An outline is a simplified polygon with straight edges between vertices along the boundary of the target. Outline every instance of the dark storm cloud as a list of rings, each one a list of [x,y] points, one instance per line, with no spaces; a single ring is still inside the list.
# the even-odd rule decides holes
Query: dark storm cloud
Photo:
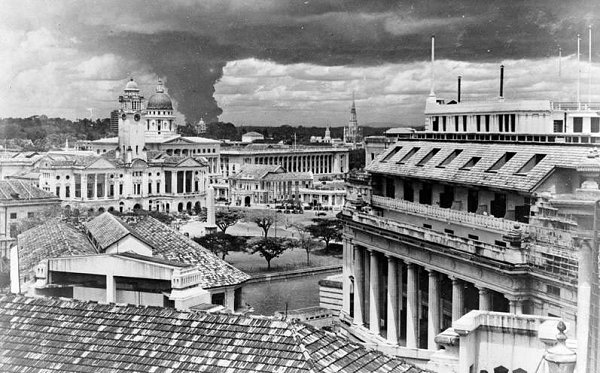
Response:
[[[429,37],[436,34],[436,54],[442,58],[469,61],[499,61],[503,59],[540,58],[555,54],[560,44],[565,54],[575,51],[575,33],[585,33],[587,24],[598,23],[600,1],[580,2],[554,1],[444,1],[291,1],[275,0],[270,1],[182,2],[119,2],[111,6],[104,2],[92,3],[85,13],[79,13],[70,27],[90,50],[116,53],[150,66],[157,75],[166,77],[171,94],[179,102],[179,109],[191,123],[203,118],[213,121],[222,112],[213,97],[215,83],[221,77],[223,66],[229,61],[251,57],[270,60],[283,64],[303,62],[321,65],[344,65],[365,66],[393,62],[424,61],[429,58]]]

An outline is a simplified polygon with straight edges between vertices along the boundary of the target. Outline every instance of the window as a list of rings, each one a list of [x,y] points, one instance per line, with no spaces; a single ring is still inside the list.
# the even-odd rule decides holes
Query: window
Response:
[[[501,168],[517,154],[513,152],[507,152],[497,160],[486,172],[496,172]]]
[[[10,213],[10,219],[17,219],[17,213]]]
[[[399,164],[403,164],[407,161],[419,151],[421,149],[418,147],[413,147],[400,161],[396,162]]]
[[[224,306],[225,304],[225,293],[216,293],[211,295],[211,303],[214,305],[220,305]]]
[[[442,124],[443,124],[442,128],[443,127],[442,129],[445,133],[446,129],[446,124],[447,118],[448,117],[444,116],[441,118],[443,119]]]
[[[579,133],[583,132],[583,118],[581,117],[573,117],[573,132],[575,133]]]
[[[393,149],[383,158],[381,162],[386,162],[398,153],[402,148],[403,147],[399,146]]]
[[[516,132],[516,114],[510,114],[510,131],[512,132]]]
[[[28,218],[34,218],[35,214],[34,212],[28,212],[27,215]]]
[[[466,132],[467,132],[467,116],[465,115],[462,116],[463,131]]]
[[[558,297],[560,297],[560,288],[552,285],[546,285],[547,293],[547,294],[552,295]]]
[[[553,132],[556,133],[562,133],[563,131],[563,121],[561,120],[554,120],[553,123]]]
[[[517,173],[518,174],[525,174],[530,171],[540,162],[546,157],[546,154],[535,154],[530,160],[521,167]]]
[[[485,115],[485,131],[488,132],[490,131],[490,115],[488,114],[489,115]]]
[[[462,153],[463,150],[461,149],[456,149],[451,152],[437,167],[443,168],[453,161],[458,155]]]
[[[415,165],[417,166],[422,167],[442,149],[439,148],[434,148],[424,157]]]
[[[503,128],[504,122],[503,123],[504,116],[502,115],[498,115],[498,130],[499,132],[503,132]]]
[[[455,126],[455,132],[458,132],[459,130],[459,116],[455,116],[454,118]]]
[[[600,132],[600,117],[593,117],[589,119],[591,119],[591,124],[590,122],[591,127],[590,132],[592,133],[596,133]]]
[[[466,163],[461,168],[461,170],[469,170],[477,164],[481,159],[481,157],[473,157]]]
[[[437,116],[433,117],[432,118],[432,130],[435,131],[439,131],[439,117]]]
[[[476,131],[479,132],[481,131],[481,117],[482,116],[478,115],[476,117]]]

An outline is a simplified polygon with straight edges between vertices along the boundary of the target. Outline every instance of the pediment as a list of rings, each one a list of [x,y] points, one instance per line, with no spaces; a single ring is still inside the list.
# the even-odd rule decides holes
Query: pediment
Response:
[[[142,159],[138,159],[140,158],[136,159],[133,159],[131,166],[133,168],[147,168],[148,166],[147,162]]]
[[[115,165],[103,158],[98,158],[98,159],[85,168],[88,169],[105,169],[109,168],[110,169],[114,169]]]
[[[182,167],[197,167],[202,166],[202,164],[192,158],[187,158],[178,163],[177,166]]]
[[[194,142],[186,139],[182,137],[177,137],[175,138],[164,142],[164,144],[194,144]]]

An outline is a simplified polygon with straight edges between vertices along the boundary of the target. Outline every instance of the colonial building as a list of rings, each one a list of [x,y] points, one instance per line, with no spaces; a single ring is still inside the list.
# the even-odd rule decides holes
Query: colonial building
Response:
[[[241,167],[248,164],[259,165],[278,165],[288,172],[311,172],[317,180],[324,177],[340,177],[349,170],[349,149],[344,147],[298,146],[292,146],[276,144],[251,144],[244,146],[233,146],[221,148],[221,172],[224,177],[228,177],[240,171]]]
[[[54,219],[19,235],[15,254],[11,258],[11,286],[14,292],[40,296],[62,296],[76,299],[148,305],[181,309],[197,308],[208,309],[220,306],[231,311],[243,309],[242,286],[249,277],[185,236],[149,216],[125,222],[107,212],[86,223],[82,228]]]
[[[60,208],[60,199],[54,195],[23,181],[15,180],[0,180],[0,258],[8,258],[9,255],[8,250],[16,237],[16,230],[21,222],[27,219],[38,218],[42,218],[51,214],[48,212],[55,211]]]
[[[159,82],[156,94],[150,97],[146,107],[136,82],[132,80],[126,84],[124,95],[118,98],[121,105],[119,112],[119,138],[99,140],[91,143],[89,149],[96,151],[96,155],[82,155],[75,153],[48,155],[38,161],[41,188],[60,197],[65,207],[97,211],[119,210],[126,211],[140,208],[167,212],[189,210],[196,205],[204,205],[206,187],[211,177],[211,171],[218,169],[219,143],[212,140],[188,146],[191,140],[176,135],[176,128],[171,101]]]
[[[166,93],[161,81],[159,81],[154,94],[145,102],[144,97],[140,95],[140,91],[136,82],[132,79],[126,85],[123,95],[119,97],[120,106],[119,115],[122,116],[124,110],[132,110],[138,112],[139,116],[137,124],[136,136],[143,140],[147,151],[162,151],[170,156],[203,157],[207,163],[210,182],[215,182],[220,170],[219,159],[220,141],[199,137],[180,136],[177,132],[178,125],[175,118],[173,105],[170,96]],[[92,151],[99,155],[109,152],[115,149],[124,138],[127,129],[120,129],[124,119],[119,118],[119,136],[92,141],[85,141],[78,143],[78,149]]]
[[[495,311],[563,318],[570,325],[566,334],[578,337],[578,356],[588,356],[597,350],[598,334],[586,331],[598,323],[598,299],[592,295],[598,283],[597,250],[589,241],[594,201],[600,197],[597,180],[600,175],[600,161],[591,144],[600,141],[598,105],[583,106],[539,100],[533,101],[506,100],[501,96],[497,101],[446,103],[433,95],[428,98],[426,108],[426,129],[391,145],[368,165],[365,176],[349,178],[353,192],[340,217],[344,222],[344,259],[342,320],[348,332],[359,339],[380,345],[394,345],[393,353],[427,361],[438,346],[434,337],[470,310]]]

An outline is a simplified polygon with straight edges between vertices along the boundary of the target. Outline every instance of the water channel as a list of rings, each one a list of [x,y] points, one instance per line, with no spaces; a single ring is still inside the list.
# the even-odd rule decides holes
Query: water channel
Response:
[[[244,302],[255,308],[253,314],[272,315],[277,311],[285,311],[287,302],[288,310],[304,308],[319,305],[319,280],[324,279],[334,273],[324,273],[308,274],[304,276],[287,279],[270,280],[248,284],[243,289],[243,296]]]

